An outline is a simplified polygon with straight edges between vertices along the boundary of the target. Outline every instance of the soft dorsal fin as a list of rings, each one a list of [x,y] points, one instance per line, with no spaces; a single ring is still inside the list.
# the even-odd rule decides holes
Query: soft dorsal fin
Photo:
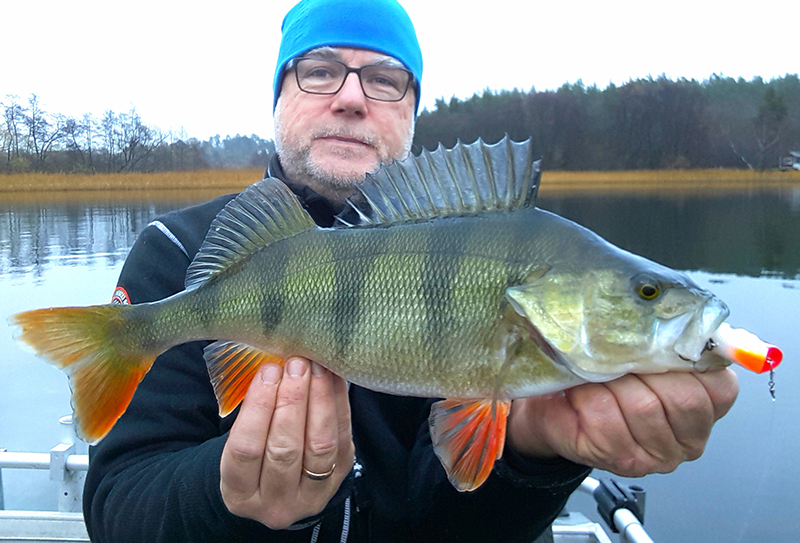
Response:
[[[235,264],[248,259],[256,251],[270,244],[316,227],[311,217],[303,208],[296,197],[284,183],[274,178],[266,178],[250,186],[233,200],[228,203],[213,221],[195,258],[188,268],[185,283],[187,289],[195,288]]]
[[[394,162],[371,175],[358,188],[372,210],[371,217],[359,212],[363,224],[381,224],[429,219],[433,217],[460,216],[490,211],[519,209],[535,205],[541,172],[539,160],[534,160],[533,145],[531,139],[520,143],[511,141],[506,135],[498,144],[487,145],[480,139],[472,144],[457,143],[453,149],[445,149],[441,144],[435,152],[424,151],[418,156]],[[352,202],[351,207],[359,211]]]

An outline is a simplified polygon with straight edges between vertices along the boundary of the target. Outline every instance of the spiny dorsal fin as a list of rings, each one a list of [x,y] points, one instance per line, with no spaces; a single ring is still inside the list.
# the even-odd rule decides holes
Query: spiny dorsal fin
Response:
[[[225,206],[212,223],[204,241],[195,258],[188,268],[185,283],[187,289],[195,288],[235,264],[248,259],[256,251],[270,244],[316,227],[311,217],[302,207],[295,196],[285,184],[277,179],[267,178],[252,185]]]
[[[519,209],[534,206],[540,178],[540,160],[534,160],[533,146],[530,139],[521,143],[513,142],[507,136],[495,145],[487,145],[480,139],[472,144],[457,143],[453,149],[445,149],[441,144],[435,152],[424,150],[420,156],[394,162],[368,177],[359,190],[372,209],[372,217],[361,216],[362,224],[382,224],[449,216],[460,216],[490,211]]]

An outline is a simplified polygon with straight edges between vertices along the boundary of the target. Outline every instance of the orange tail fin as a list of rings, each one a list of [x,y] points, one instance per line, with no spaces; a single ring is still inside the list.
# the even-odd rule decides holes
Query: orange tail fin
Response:
[[[460,491],[471,491],[477,489],[488,477],[493,467],[495,460],[501,457],[505,440],[507,416],[512,402],[489,399],[481,400],[445,400],[437,402],[432,405],[429,419],[430,431],[435,452],[442,463],[452,484]]]
[[[68,374],[72,391],[72,404],[79,435],[88,443],[95,444],[107,434],[126,409],[136,388],[160,352],[148,351],[139,347],[135,337],[131,337],[131,327],[124,315],[132,306],[107,305],[101,306],[41,309],[17,314],[10,318],[11,323],[20,328],[17,338],[33,348],[35,352]]]

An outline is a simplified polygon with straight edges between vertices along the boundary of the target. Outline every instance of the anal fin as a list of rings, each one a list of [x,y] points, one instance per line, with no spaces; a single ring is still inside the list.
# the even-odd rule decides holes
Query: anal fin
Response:
[[[496,460],[502,456],[505,439],[507,418],[511,405],[511,401],[488,398],[476,400],[441,400],[432,405],[429,420],[430,430],[434,451],[442,463],[452,484],[459,491],[473,491],[483,484],[490,474]]]
[[[227,341],[218,341],[205,348],[204,355],[212,384],[218,403],[220,416],[224,417],[233,411],[243,399],[256,373],[261,366],[268,363],[275,363],[282,365],[284,361],[280,358],[249,345]]]

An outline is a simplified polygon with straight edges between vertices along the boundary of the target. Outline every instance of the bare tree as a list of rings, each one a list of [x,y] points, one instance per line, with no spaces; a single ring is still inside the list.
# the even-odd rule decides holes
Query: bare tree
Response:
[[[6,95],[6,102],[2,103],[4,110],[3,150],[6,157],[6,163],[7,169],[11,168],[12,161],[20,158],[20,145],[23,137],[24,119],[26,112],[25,108],[18,103],[19,98],[14,95]]]
[[[101,119],[100,126],[101,136],[106,156],[106,171],[112,171],[116,170],[118,142],[121,137],[118,127],[118,115],[112,110],[107,110]]]
[[[94,162],[95,138],[97,134],[96,124],[91,114],[84,114],[82,118],[78,119],[70,117],[65,120],[63,132],[64,134],[64,150],[72,157],[78,157],[78,169],[95,171]]]
[[[122,163],[119,169],[131,171],[155,149],[164,142],[164,136],[158,129],[150,127],[142,122],[140,116],[133,107],[128,113],[119,115],[120,138],[118,142]]]
[[[27,130],[27,151],[34,153],[39,164],[43,165],[48,154],[54,145],[64,137],[64,127],[66,120],[64,116],[60,114],[49,116],[42,108],[38,96],[32,92],[29,98],[29,106],[23,120]]]

